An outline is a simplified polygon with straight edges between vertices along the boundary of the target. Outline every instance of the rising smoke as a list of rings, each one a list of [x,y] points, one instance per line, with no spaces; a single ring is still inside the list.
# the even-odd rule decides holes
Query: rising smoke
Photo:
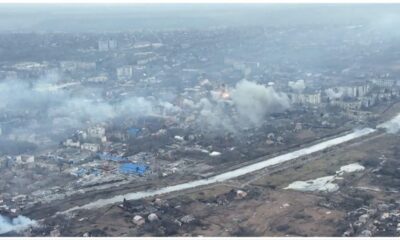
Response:
[[[217,132],[223,132],[228,131],[234,133],[243,128],[255,127],[259,127],[263,124],[266,114],[281,112],[285,110],[289,107],[289,99],[286,94],[276,92],[273,87],[268,87],[246,80],[242,80],[232,89],[230,91],[231,100],[221,99],[215,95],[210,99],[203,98],[197,104],[190,101],[186,101],[187,105],[199,110],[200,115],[197,119],[198,124],[203,128]],[[231,106],[235,111],[234,113],[230,112]]]
[[[344,93],[343,92],[342,90],[338,89],[338,91],[334,91],[333,89],[328,89],[326,90],[325,91],[325,92],[330,99],[338,99],[342,97]]]
[[[38,138],[49,138],[53,140],[61,140],[66,137],[66,133],[86,127],[92,124],[100,123],[117,118],[127,117],[131,118],[161,113],[156,109],[162,109],[161,114],[176,115],[183,112],[181,108],[169,102],[149,98],[137,97],[130,97],[111,103],[103,98],[102,89],[82,87],[77,83],[75,90],[71,91],[67,88],[60,87],[58,74],[52,73],[32,82],[9,80],[0,83],[0,117],[13,115],[20,116],[21,122],[13,126],[7,133],[13,140],[33,142]],[[219,94],[212,94],[197,101],[185,99],[183,105],[189,113],[196,116],[194,121],[196,126],[207,131],[218,132],[234,132],[240,129],[250,127],[258,127],[262,125],[265,115],[269,113],[280,112],[289,107],[289,99],[285,94],[277,92],[271,87],[267,87],[247,80],[242,80],[230,92],[230,99],[222,99]]]
[[[261,125],[266,114],[271,113],[281,112],[289,107],[289,99],[285,94],[276,92],[272,87],[266,87],[262,85],[252,82],[244,80],[237,84],[235,88],[232,92],[232,99],[237,110],[240,119],[242,123],[249,121],[252,125],[257,126]]]
[[[11,219],[5,216],[0,215],[0,234],[2,234],[10,232],[18,232],[23,230],[31,226],[37,225],[36,224],[36,222],[24,216],[19,216],[15,218]]]
[[[306,88],[305,81],[303,80],[298,80],[296,81],[290,81],[288,82],[288,86],[293,89],[293,90],[297,92],[301,92]]]
[[[400,115],[398,115],[392,119],[377,126],[377,128],[385,129],[388,133],[396,134],[397,133],[400,131]]]
[[[117,116],[136,116],[150,114],[153,112],[153,104],[147,100],[141,97],[133,97],[124,99],[115,104],[108,103],[102,96],[101,89],[91,88],[81,88],[73,93],[68,89],[55,87],[60,78],[57,74],[50,74],[31,83],[17,80],[6,80],[0,84],[0,117],[13,115],[20,116],[21,121],[10,130],[10,136],[16,136],[21,139],[30,140],[39,134],[47,136],[52,135],[57,135],[64,136],[65,132],[71,129],[78,129],[94,123],[98,123],[109,120]]]
[[[232,115],[229,114],[225,104],[230,104],[220,100],[214,101],[209,99],[203,98],[195,105],[199,112],[199,116],[196,120],[197,125],[202,129],[216,133],[222,133],[226,131],[235,132],[238,127]]]

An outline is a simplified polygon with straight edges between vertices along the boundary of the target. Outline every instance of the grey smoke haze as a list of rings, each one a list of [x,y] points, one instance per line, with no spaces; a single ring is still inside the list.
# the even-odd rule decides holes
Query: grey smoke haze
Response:
[[[199,113],[199,118],[197,118],[197,124],[201,126],[201,128],[212,131],[216,133],[225,132],[223,131],[235,132],[237,127],[234,118],[226,112],[225,103],[221,101],[212,101],[203,97],[196,106],[200,109]]]
[[[12,80],[8,80],[0,83],[0,115],[7,114],[27,114],[28,117],[24,117],[25,124],[12,130],[12,134],[21,139],[30,140],[36,134],[46,135],[57,132],[62,134],[64,130],[84,128],[88,123],[97,123],[109,120],[116,117],[131,116],[131,117],[150,114],[153,112],[153,104],[141,97],[133,97],[125,99],[115,104],[111,104],[101,97],[100,89],[90,88],[85,88],[78,93],[73,94],[67,89],[53,87],[59,80],[59,76],[55,73],[45,76],[32,83],[20,81],[16,79]]]
[[[87,5],[83,4],[55,5],[45,5],[41,4],[33,5],[11,5],[3,5],[0,11],[0,31],[20,31],[24,32],[41,31],[59,31],[72,32],[95,31],[121,31],[143,29],[197,28],[206,28],[210,26],[232,26],[255,25],[273,26],[308,25],[351,24],[366,24],[376,28],[383,28],[394,30],[400,6],[393,4],[380,5],[374,4],[348,4],[344,5],[336,4],[323,5],[317,4],[285,4],[281,5],[276,4],[179,4],[145,5],[141,4],[119,5]]]
[[[285,94],[277,92],[271,87],[266,87],[262,85],[252,82],[246,80],[242,80],[237,84],[235,88],[232,92],[232,99],[236,107],[241,120],[244,122],[248,121],[255,126],[260,126],[266,114],[276,112],[281,112],[289,107],[289,99]]]
[[[15,218],[11,219],[5,216],[2,216],[0,213],[0,234],[2,234],[13,231],[18,232],[23,230],[27,228],[36,224],[36,222],[24,216],[19,216]]]
[[[377,128],[385,129],[388,133],[396,134],[397,133],[400,131],[400,115],[398,115],[392,119],[377,126]]]
[[[339,91],[335,91],[332,89],[326,89],[325,92],[330,99],[337,99],[342,97],[343,95],[343,91],[340,89],[337,90]]]
[[[181,108],[165,101],[140,97],[130,97],[112,104],[104,99],[100,89],[92,88],[81,88],[78,84],[79,90],[71,91],[67,88],[62,88],[63,84],[59,84],[60,76],[55,71],[33,82],[20,81],[16,79],[0,82],[0,114],[25,114],[23,123],[13,128],[9,133],[10,139],[34,142],[37,137],[49,137],[54,140],[61,140],[66,137],[66,133],[86,127],[92,124],[100,123],[117,118],[146,116],[156,114],[155,108],[160,106],[163,110],[162,114],[175,115],[181,112]],[[204,98],[195,103],[189,99],[184,102],[192,112],[197,112],[196,124],[202,128],[216,132],[227,130],[231,132],[247,127],[258,127],[262,125],[265,115],[270,113],[283,111],[289,107],[289,101],[286,95],[275,91],[272,87],[268,87],[242,79],[234,88],[230,90],[231,100],[226,101],[215,95],[209,99]],[[227,111],[228,105],[233,105],[236,114]]]
[[[215,96],[212,100],[204,98],[197,103],[186,100],[187,105],[199,110],[199,118],[197,118],[198,124],[204,128],[215,132],[228,131],[234,133],[241,129],[249,127],[259,127],[263,124],[266,114],[271,113],[281,112],[285,110],[290,106],[289,99],[286,94],[275,91],[273,87],[267,87],[247,80],[239,81],[234,88],[230,90],[231,101],[224,100]],[[227,105],[232,105],[236,111],[237,114],[227,112]]]
[[[394,13],[389,11],[388,12],[382,13],[377,15],[373,21],[368,25],[367,30],[369,30],[380,33],[380,37],[384,37],[386,39],[392,38],[396,39],[400,37],[400,30],[398,26],[400,26],[400,17],[398,13]]]
[[[294,90],[294,91],[301,92],[306,88],[305,83],[305,81],[303,80],[299,80],[295,81],[289,81],[288,86]]]

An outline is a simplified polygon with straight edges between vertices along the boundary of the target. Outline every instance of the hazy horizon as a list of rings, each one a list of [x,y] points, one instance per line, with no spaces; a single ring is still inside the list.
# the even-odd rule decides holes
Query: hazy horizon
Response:
[[[226,5],[216,4],[93,4],[33,4],[5,4],[0,6],[0,32],[106,32],[131,31],[143,29],[152,30],[186,28],[196,28],[201,29],[211,27],[254,25],[271,26],[306,24],[369,24],[386,15],[394,15],[400,10],[398,5],[354,4],[233,4]]]

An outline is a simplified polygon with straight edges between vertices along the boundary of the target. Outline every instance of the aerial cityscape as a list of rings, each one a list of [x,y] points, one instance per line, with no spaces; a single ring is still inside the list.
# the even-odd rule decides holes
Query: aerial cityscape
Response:
[[[58,6],[2,5],[0,11],[0,236],[104,237],[121,236],[304,236],[400,236],[400,27],[400,5],[246,5],[167,5],[133,5],[123,6]]]

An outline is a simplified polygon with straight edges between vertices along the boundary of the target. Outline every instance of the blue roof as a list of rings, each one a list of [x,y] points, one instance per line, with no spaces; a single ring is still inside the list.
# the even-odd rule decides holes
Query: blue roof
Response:
[[[76,175],[79,176],[86,175],[88,172],[88,170],[84,168],[80,168],[76,171]]]
[[[124,174],[137,174],[142,175],[149,169],[148,166],[139,164],[131,163],[125,163],[120,166],[119,171]]]

